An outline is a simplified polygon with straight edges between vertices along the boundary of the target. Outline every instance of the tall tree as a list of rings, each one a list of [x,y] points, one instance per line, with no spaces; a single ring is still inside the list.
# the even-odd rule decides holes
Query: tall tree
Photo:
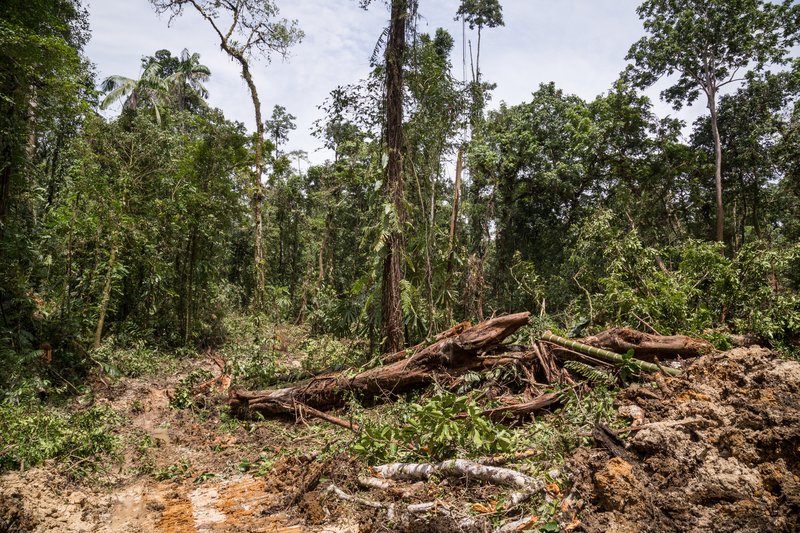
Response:
[[[478,172],[468,157],[465,167],[470,176],[469,198],[470,202],[471,252],[469,277],[472,281],[468,285],[471,294],[467,296],[473,314],[479,319],[483,319],[483,292],[484,264],[488,250],[489,240],[488,220],[492,215],[491,199],[487,202],[482,197],[482,193],[487,187],[487,178]],[[473,64],[470,44],[470,58],[472,79],[469,85],[471,100],[469,121],[470,133],[470,144],[474,144],[476,131],[483,122],[485,106],[489,93],[496,85],[481,82],[480,59],[483,29],[504,26],[502,7],[499,0],[461,0],[457,14],[471,30],[477,30],[476,58]]]
[[[406,45],[406,27],[409,11],[408,0],[391,0],[391,18],[388,41],[386,49],[386,144],[388,155],[386,171],[386,190],[393,214],[391,218],[391,227],[385,243],[386,254],[384,259],[382,283],[382,327],[384,339],[383,348],[384,353],[399,351],[403,344],[402,312],[401,305],[400,282],[402,278],[402,224],[404,208],[403,159],[403,111],[404,83],[403,68]]]
[[[715,237],[717,241],[723,241],[725,216],[722,188],[722,147],[718,125],[718,99],[720,88],[741,81],[743,72],[748,69],[760,70],[770,63],[782,63],[796,39],[799,6],[792,6],[792,0],[783,0],[779,5],[760,0],[647,0],[636,9],[648,34],[633,45],[626,58],[634,62],[629,68],[629,73],[637,86],[648,87],[664,76],[676,75],[677,79],[672,86],[662,92],[662,97],[677,109],[684,103],[692,103],[701,93],[705,95],[709,111],[715,151],[715,184],[716,222]]]
[[[197,11],[212,27],[219,39],[221,49],[240,65],[241,74],[249,89],[254,111],[256,130],[256,140],[254,150],[254,167],[251,198],[251,208],[254,225],[254,247],[255,281],[252,303],[254,309],[261,309],[264,299],[266,265],[263,244],[263,228],[262,211],[265,194],[262,179],[264,163],[263,150],[265,129],[261,109],[261,103],[251,69],[251,57],[259,55],[269,61],[274,52],[286,57],[290,47],[303,39],[303,33],[297,26],[296,21],[274,20],[280,11],[272,0],[229,0],[222,2],[218,0],[150,0],[159,13],[170,12],[172,17],[179,16],[187,5]]]
[[[284,106],[279,105],[275,105],[272,112],[271,118],[265,122],[266,129],[274,142],[276,155],[277,156],[280,145],[288,141],[289,132],[296,129],[295,116],[288,112]]]

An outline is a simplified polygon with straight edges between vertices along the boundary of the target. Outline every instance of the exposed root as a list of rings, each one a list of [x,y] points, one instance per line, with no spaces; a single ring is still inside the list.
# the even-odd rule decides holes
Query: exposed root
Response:
[[[394,522],[395,512],[394,504],[387,504],[358,497],[347,493],[334,484],[332,483],[326,490],[327,493],[331,493],[340,499],[354,503],[363,506],[378,509],[386,510],[387,514],[387,519]]]

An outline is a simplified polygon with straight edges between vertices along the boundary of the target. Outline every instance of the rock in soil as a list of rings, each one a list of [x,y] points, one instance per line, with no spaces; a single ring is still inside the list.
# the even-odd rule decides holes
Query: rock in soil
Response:
[[[581,525],[584,531],[645,532],[681,531],[694,532],[800,532],[800,363],[780,359],[768,350],[754,347],[705,356],[696,360],[681,377],[667,380],[672,394],[644,385],[632,386],[621,392],[617,401],[620,406],[635,405],[643,410],[647,418],[645,426],[627,440],[627,449],[636,457],[629,462],[617,457],[613,458],[604,450],[582,448],[575,451],[569,463],[569,470],[574,478],[574,495],[586,502]]]

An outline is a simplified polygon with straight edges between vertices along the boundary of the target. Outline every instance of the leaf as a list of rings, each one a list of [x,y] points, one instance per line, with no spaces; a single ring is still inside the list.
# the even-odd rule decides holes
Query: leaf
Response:
[[[474,512],[481,513],[492,513],[496,510],[492,507],[490,507],[481,503],[474,503],[471,507]]]

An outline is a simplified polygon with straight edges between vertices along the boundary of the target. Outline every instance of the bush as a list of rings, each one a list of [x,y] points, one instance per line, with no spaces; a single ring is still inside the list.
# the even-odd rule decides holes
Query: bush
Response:
[[[354,451],[363,455],[373,464],[402,459],[442,460],[460,454],[469,456],[486,455],[510,450],[513,445],[513,435],[503,426],[492,422],[481,414],[481,408],[473,401],[466,397],[444,392],[440,392],[424,404],[412,403],[403,407],[398,423],[364,423],[360,438],[353,446]],[[455,418],[462,413],[467,415],[463,418]]]
[[[101,469],[104,458],[115,453],[119,446],[119,438],[113,433],[114,428],[122,419],[110,409],[95,407],[71,415],[45,406],[29,407],[20,405],[0,404],[0,471],[35,466],[51,458],[72,464],[71,473],[78,476]]]

